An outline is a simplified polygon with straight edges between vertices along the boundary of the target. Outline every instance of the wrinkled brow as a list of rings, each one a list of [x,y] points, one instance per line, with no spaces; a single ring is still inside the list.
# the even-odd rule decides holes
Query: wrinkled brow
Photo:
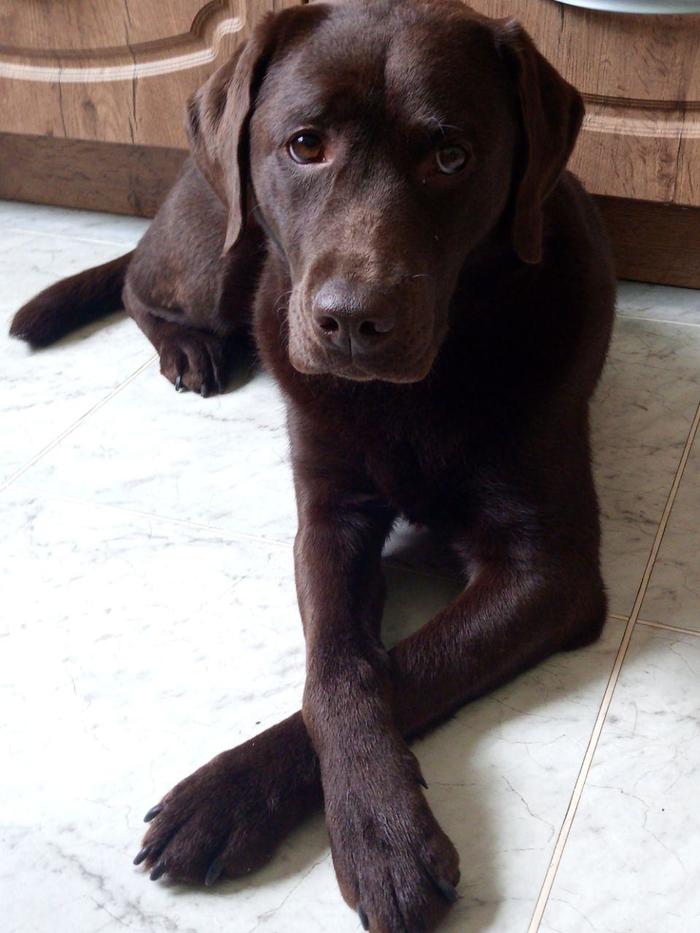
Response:
[[[435,112],[431,115],[409,113],[407,108],[398,108],[396,112],[388,111],[383,96],[379,91],[359,93],[356,88],[336,87],[332,95],[325,97],[322,93],[309,95],[301,102],[298,95],[293,99],[293,105],[287,108],[282,100],[278,105],[280,115],[276,124],[276,129],[280,136],[280,142],[284,142],[296,129],[311,128],[322,130],[326,128],[338,128],[350,124],[373,125],[380,132],[398,129],[403,138],[428,145],[438,143],[443,139],[464,135],[470,128],[462,122],[450,122],[443,113]]]
[[[353,122],[364,123],[375,121],[379,123],[386,120],[386,116],[381,93],[365,89],[364,91],[350,85],[336,85],[331,92],[321,90],[317,93],[306,93],[301,101],[298,92],[286,102],[287,94],[274,95],[274,106],[279,115],[277,122],[281,130],[290,132],[303,127],[315,128],[334,127]]]
[[[446,138],[456,135],[462,135],[465,131],[465,127],[447,122],[441,116],[435,116],[427,119],[407,121],[411,134],[424,139],[430,142],[436,143]]]

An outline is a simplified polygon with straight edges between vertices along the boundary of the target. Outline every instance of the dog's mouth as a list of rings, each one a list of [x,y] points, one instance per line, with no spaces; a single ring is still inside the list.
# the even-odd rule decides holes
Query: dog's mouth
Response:
[[[341,353],[307,332],[305,340],[289,340],[289,357],[291,364],[298,372],[308,375],[329,376],[360,383],[375,381],[399,384],[415,383],[425,379],[432,367],[438,351],[431,340],[407,345],[404,341],[373,352],[354,352],[351,346]]]
[[[316,363],[306,360],[296,360],[290,356],[290,361],[295,370],[305,375],[321,375],[334,377],[360,383],[376,381],[398,384],[410,384],[422,381],[431,370],[434,354],[430,354],[430,359],[420,366],[413,367],[409,369],[388,367],[379,369],[373,369],[349,362],[343,364],[329,365],[322,362]]]

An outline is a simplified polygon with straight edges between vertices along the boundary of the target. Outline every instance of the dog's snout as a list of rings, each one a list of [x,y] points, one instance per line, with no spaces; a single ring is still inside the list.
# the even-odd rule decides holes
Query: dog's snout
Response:
[[[366,354],[377,348],[396,327],[396,314],[390,300],[382,300],[367,288],[338,280],[330,280],[320,287],[313,298],[312,311],[317,332],[322,340],[347,355]]]

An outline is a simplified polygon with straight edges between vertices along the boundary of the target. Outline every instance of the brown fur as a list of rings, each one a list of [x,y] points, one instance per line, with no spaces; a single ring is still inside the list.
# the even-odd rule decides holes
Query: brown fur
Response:
[[[127,266],[124,304],[160,352],[162,371],[174,384],[207,394],[224,388],[234,345],[251,325],[259,353],[287,396],[299,522],[295,549],[297,588],[307,644],[307,679],[302,712],[242,746],[224,753],[178,784],[148,816],[154,819],[138,857],[158,876],[207,881],[242,874],[262,864],[291,827],[323,799],[336,871],[343,895],[372,931],[413,931],[434,928],[454,897],[459,857],[422,795],[420,769],[405,741],[550,654],[589,643],[600,634],[607,606],[599,566],[599,517],[590,467],[588,409],[609,342],[615,292],[608,245],[592,201],[565,168],[584,112],[579,95],[545,62],[518,24],[484,20],[455,0],[359,1],[292,8],[264,21],[244,48],[195,95],[188,110],[193,159]],[[381,548],[398,515],[434,528],[453,542],[467,581],[460,596],[422,629],[387,652],[379,636],[383,601]],[[116,295],[102,268],[53,287],[18,313],[13,332],[30,339],[61,331],[46,316],[60,320],[69,295],[103,293],[106,306]],[[323,134],[326,162],[300,166],[290,158],[284,142],[309,126]],[[457,140],[470,158],[455,176],[436,172],[434,151],[442,139]]]

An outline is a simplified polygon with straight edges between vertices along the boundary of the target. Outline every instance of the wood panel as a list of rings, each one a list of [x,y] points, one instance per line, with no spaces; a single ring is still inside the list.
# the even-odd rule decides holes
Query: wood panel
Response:
[[[592,191],[604,195],[700,206],[700,15],[645,16],[604,13],[566,6],[551,0],[469,0],[469,5],[492,17],[516,16],[530,32],[547,58],[583,93],[587,108],[584,129],[570,165]]]
[[[624,279],[695,288],[700,288],[700,208],[679,206],[604,197],[599,197],[597,201],[612,240],[618,276]]]
[[[0,98],[4,101],[0,117],[0,132],[167,147],[186,147],[182,116],[186,99],[218,64],[227,58],[265,12],[294,4],[297,0],[169,0],[157,3],[115,0],[0,0]]]
[[[188,152],[180,149],[10,134],[0,134],[0,199],[17,200],[149,217],[154,215],[179,173]]]

